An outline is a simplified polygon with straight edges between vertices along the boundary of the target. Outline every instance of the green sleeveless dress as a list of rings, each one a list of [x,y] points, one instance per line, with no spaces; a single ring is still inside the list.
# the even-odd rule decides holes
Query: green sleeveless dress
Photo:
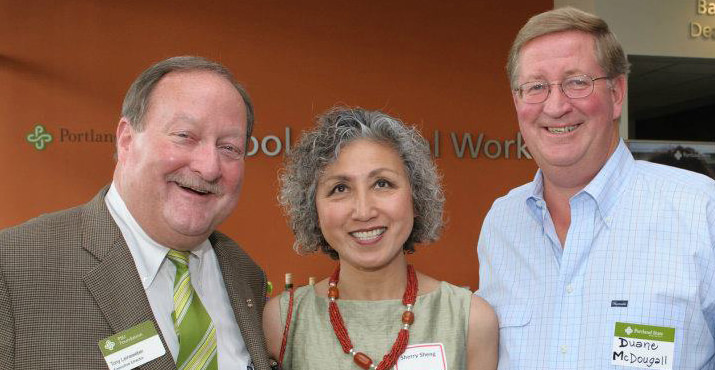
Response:
[[[305,286],[295,290],[293,312],[283,364],[283,370],[360,370],[349,354],[344,354],[330,323],[328,313],[328,298],[317,296],[312,286]],[[441,281],[439,288],[429,293],[418,296],[414,307],[415,321],[410,330],[409,346],[421,344],[441,344],[447,369],[460,370],[466,368],[466,344],[471,298],[471,291]],[[343,300],[339,299],[338,304],[355,351],[366,353],[377,365],[391,348],[402,325],[401,318],[405,308],[400,300],[366,301]],[[284,327],[287,314],[289,295],[285,292],[276,299],[280,299],[281,318]]]

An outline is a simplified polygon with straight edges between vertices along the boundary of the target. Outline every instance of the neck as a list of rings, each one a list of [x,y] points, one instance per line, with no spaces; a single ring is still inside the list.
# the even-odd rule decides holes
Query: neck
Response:
[[[542,167],[543,184],[544,188],[543,195],[560,241],[562,246],[564,246],[570,224],[570,199],[577,193],[586,187],[596,176],[601,170],[610,157],[615,151],[620,141],[619,137],[615,135],[605,158],[601,160],[592,162],[597,166],[546,167]]]
[[[559,188],[549,184],[544,177],[544,199],[562,247],[564,247],[566,238],[570,224],[570,205],[569,201],[572,196],[583,188]]]
[[[338,286],[340,290],[340,299],[359,300],[375,300],[402,299],[407,283],[407,263],[405,257],[401,254],[398,260],[386,267],[376,270],[369,271],[357,269],[353,266],[347,263],[341,261]]]

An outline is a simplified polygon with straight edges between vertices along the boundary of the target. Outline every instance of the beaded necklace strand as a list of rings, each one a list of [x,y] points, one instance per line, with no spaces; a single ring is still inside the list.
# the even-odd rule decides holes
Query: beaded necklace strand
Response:
[[[403,295],[402,302],[406,309],[402,316],[402,321],[403,325],[399,332],[398,336],[389,353],[387,353],[379,364],[375,366],[372,359],[362,352],[355,351],[350,339],[336,301],[339,297],[339,291],[337,287],[340,269],[339,263],[329,280],[328,296],[329,298],[329,315],[331,324],[344,352],[352,356],[355,363],[361,368],[367,370],[385,370],[393,367],[396,363],[400,355],[405,351],[409,338],[409,329],[414,321],[414,313],[411,311],[415,303],[418,289],[418,284],[415,271],[412,265],[407,264],[407,283],[405,291]]]

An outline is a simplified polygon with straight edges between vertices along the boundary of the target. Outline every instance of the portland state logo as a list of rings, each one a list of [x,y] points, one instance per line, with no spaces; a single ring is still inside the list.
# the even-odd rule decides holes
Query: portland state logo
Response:
[[[48,143],[52,142],[53,138],[51,134],[45,130],[44,126],[38,123],[34,128],[33,132],[29,133],[26,137],[27,142],[35,147],[36,150],[43,150]]]
[[[107,340],[105,344],[104,348],[111,351],[115,346],[116,345],[113,341],[109,340]]]

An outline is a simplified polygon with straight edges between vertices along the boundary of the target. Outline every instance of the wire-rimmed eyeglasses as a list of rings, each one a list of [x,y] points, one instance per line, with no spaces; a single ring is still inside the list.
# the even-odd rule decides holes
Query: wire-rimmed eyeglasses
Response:
[[[565,96],[572,99],[584,98],[592,94],[594,90],[595,81],[603,79],[609,79],[610,77],[606,76],[594,78],[588,75],[577,75],[565,79],[558,83],[550,83],[547,81],[533,81],[522,84],[515,90],[523,102],[531,104],[536,104],[544,102],[550,94],[552,85],[558,85]]]

